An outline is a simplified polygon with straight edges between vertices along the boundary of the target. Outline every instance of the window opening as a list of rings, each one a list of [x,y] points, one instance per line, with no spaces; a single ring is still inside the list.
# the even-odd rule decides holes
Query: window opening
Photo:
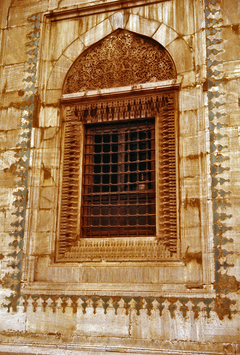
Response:
[[[86,125],[85,138],[84,170],[83,183],[82,224],[82,231],[83,237],[149,236],[154,236],[156,232],[155,183],[155,140],[154,119],[132,121],[118,123]]]
[[[174,90],[144,93],[127,96],[88,99],[69,104],[67,100],[64,111],[65,123],[62,187],[59,227],[56,260],[85,262],[90,261],[149,261],[176,260],[178,256],[177,209],[177,171],[176,167],[177,151],[176,142],[177,128],[175,124],[176,92]]]

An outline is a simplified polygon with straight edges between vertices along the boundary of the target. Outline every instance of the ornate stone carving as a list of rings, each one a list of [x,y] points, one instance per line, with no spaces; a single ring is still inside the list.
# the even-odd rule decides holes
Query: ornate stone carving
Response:
[[[88,49],[74,62],[67,75],[64,86],[63,93],[66,94],[83,91],[132,85],[165,80],[176,78],[176,70],[172,59],[166,49],[157,42],[149,38],[132,33],[128,31],[119,29],[99,42],[95,45]]]
[[[93,102],[85,103],[77,105],[72,106],[72,110],[74,115],[81,121],[85,123],[104,122],[119,120],[139,119],[144,118],[149,118],[154,117],[161,112],[162,107],[165,107],[172,100],[172,96],[168,94],[157,94],[153,95],[143,96],[131,98],[125,98],[121,100],[101,100]]]
[[[174,109],[174,98],[176,94],[172,91],[149,94],[137,94],[119,99],[108,98],[96,99],[90,102],[86,100],[67,107],[66,112],[64,153],[60,233],[57,256],[58,261],[77,261],[81,262],[106,260],[111,261],[151,261],[176,260],[178,256],[177,249],[177,202],[176,179],[176,161]],[[157,216],[156,225],[157,229],[156,238],[103,238],[99,239],[93,238],[81,238],[81,213],[80,204],[81,194],[79,184],[82,178],[81,164],[83,151],[80,143],[83,139],[82,125],[90,123],[130,120],[155,117],[156,141],[156,191],[157,195],[156,204]]]
[[[76,245],[71,247],[70,250],[65,253],[64,257],[65,261],[95,261],[95,262],[104,260],[107,261],[157,261],[167,259],[174,259],[175,255],[170,252],[164,243],[152,238],[135,238],[104,238],[80,239]]]

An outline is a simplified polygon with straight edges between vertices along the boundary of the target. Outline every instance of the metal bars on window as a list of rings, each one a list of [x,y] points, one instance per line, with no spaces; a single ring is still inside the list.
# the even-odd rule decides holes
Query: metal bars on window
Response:
[[[176,95],[174,91],[131,95],[131,97],[103,98],[96,100],[83,100],[64,107],[65,131],[63,157],[62,188],[59,218],[59,238],[57,244],[57,261],[66,260],[86,261],[93,260],[155,260],[176,259],[178,246],[177,241],[177,184],[176,149],[177,129],[175,121],[176,101]],[[147,249],[145,255],[140,252],[142,247]],[[147,238],[152,236],[157,238]]]
[[[103,124],[86,125],[85,142],[83,185],[82,216],[82,233],[83,237],[105,237],[128,236],[151,236],[155,235],[156,216],[155,209],[155,142],[154,119],[143,120]]]

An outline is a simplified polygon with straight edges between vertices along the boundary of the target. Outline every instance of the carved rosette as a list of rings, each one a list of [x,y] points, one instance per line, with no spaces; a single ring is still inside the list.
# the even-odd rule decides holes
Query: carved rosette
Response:
[[[133,85],[172,79],[176,78],[176,69],[173,61],[166,49],[157,42],[149,38],[124,30],[119,29],[96,44],[87,49],[74,63],[70,69],[66,77],[63,90],[64,94],[93,90]]]

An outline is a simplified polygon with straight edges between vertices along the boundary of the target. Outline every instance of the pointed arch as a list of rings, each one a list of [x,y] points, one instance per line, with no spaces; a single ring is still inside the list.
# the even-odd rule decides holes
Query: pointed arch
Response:
[[[63,94],[68,94],[76,92],[109,88],[133,85],[172,79],[175,79],[177,75],[176,68],[172,58],[166,49],[156,41],[151,38],[131,32],[127,30],[118,29],[87,49],[77,58],[70,68],[66,76],[63,87]]]

